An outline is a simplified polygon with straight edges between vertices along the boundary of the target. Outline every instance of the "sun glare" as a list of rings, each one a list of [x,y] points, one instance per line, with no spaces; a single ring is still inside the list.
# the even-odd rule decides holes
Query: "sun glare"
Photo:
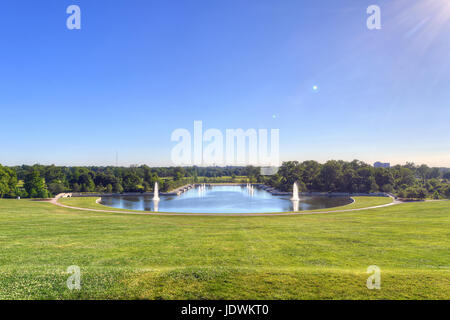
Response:
[[[420,45],[421,49],[426,50],[436,39],[439,36],[446,32],[450,32],[450,0],[422,0],[411,6],[411,1],[403,1],[398,8],[403,12],[395,19],[408,30],[404,36],[408,38],[414,38],[414,42]]]

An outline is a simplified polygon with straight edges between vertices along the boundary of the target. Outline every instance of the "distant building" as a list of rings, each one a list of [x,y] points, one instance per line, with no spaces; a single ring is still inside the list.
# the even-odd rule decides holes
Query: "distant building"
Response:
[[[376,168],[390,168],[390,163],[384,163],[377,161],[379,162],[375,162],[373,166]]]

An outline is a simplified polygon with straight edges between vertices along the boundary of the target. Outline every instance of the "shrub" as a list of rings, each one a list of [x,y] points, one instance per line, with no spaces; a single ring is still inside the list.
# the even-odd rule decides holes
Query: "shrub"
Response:
[[[407,197],[406,192],[405,190],[399,190],[399,192],[397,194],[398,197],[401,198],[405,198]]]
[[[393,191],[394,190],[392,185],[390,184],[386,184],[382,186],[381,191],[389,193],[392,193]]]
[[[443,193],[446,198],[450,198],[450,185],[448,185],[444,191]]]
[[[427,196],[427,190],[421,187],[418,188],[412,187],[409,188],[405,190],[406,194],[406,197],[412,199],[425,199]]]

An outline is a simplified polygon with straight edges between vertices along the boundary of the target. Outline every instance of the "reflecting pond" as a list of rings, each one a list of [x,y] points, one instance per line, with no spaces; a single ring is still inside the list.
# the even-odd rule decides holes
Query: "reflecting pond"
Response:
[[[134,210],[168,212],[197,213],[267,213],[311,210],[328,208],[340,206],[353,202],[349,197],[329,197],[325,196],[309,197],[301,197],[299,202],[289,200],[292,196],[275,196],[264,190],[255,187],[239,186],[198,186],[178,196],[167,196],[161,195],[159,201],[153,201],[151,196],[127,196],[105,197],[101,199],[101,204],[116,208]]]

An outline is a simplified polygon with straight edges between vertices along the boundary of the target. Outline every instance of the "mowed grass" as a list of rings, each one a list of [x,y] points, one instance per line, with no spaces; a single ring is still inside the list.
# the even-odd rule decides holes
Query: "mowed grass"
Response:
[[[340,210],[356,209],[372,207],[387,204],[393,202],[392,198],[386,197],[379,197],[364,196],[360,197],[354,197],[354,202],[345,206],[335,207],[324,209],[311,210],[307,211],[302,211],[306,213],[309,212],[335,211]],[[103,210],[122,212],[134,212],[141,213],[144,211],[125,209],[119,209],[102,205],[103,204],[96,203],[97,197],[75,197],[71,198],[63,198],[59,199],[59,203],[69,206],[81,208],[85,208]]]
[[[450,299],[450,201],[409,203],[382,208],[350,212],[311,215],[256,217],[200,217],[131,215],[122,213],[96,213],[63,208],[47,203],[22,200],[0,200],[0,299],[283,299]],[[66,271],[71,264],[81,267],[82,288],[78,291],[67,290],[66,282],[69,275]],[[375,264],[381,268],[381,290],[366,289],[366,268]]]

